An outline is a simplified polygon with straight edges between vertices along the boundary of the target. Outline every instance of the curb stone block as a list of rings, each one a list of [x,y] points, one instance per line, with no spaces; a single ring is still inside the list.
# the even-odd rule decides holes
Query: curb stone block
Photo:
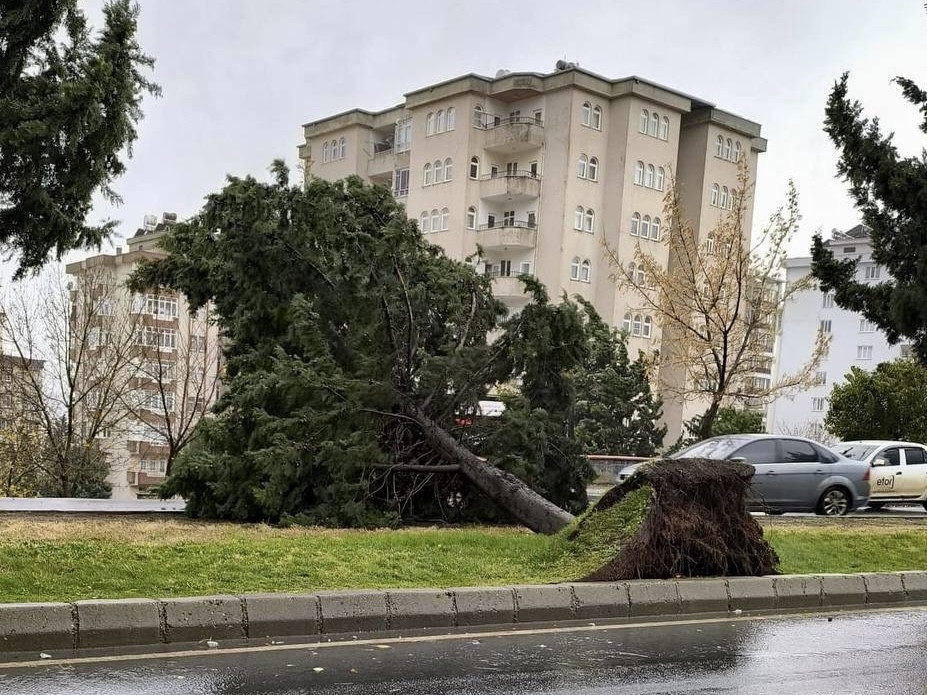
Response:
[[[345,592],[322,592],[318,594],[322,618],[321,628],[323,633],[329,634],[361,632],[375,632],[387,630],[387,614],[386,591],[347,591]]]
[[[630,608],[627,585],[623,584],[593,583],[579,583],[571,585],[575,601],[575,619],[598,619],[622,617],[630,617]]]
[[[245,637],[241,601],[238,597],[227,595],[184,598],[162,599],[166,621],[166,641],[173,642],[198,641],[204,639],[220,640],[225,639],[239,639]]]
[[[451,589],[455,599],[457,610],[457,625],[462,626],[474,625],[509,624],[514,623],[515,607],[513,591],[509,588],[474,588],[467,587]]]
[[[828,606],[862,605],[866,604],[866,587],[862,577],[858,575],[846,574],[820,575],[823,594],[823,605]]]
[[[906,597],[905,588],[902,582],[902,578],[899,574],[889,573],[865,573],[860,576],[864,583],[866,596],[868,603],[892,603],[904,601]]]
[[[718,612],[728,612],[729,602],[727,583],[723,578],[710,578],[708,579],[681,579],[676,581],[680,608],[680,612],[684,614]]]
[[[572,603],[572,592],[569,585],[528,585],[513,587],[516,601],[516,616],[519,623],[542,621],[569,620],[574,619]]]
[[[901,574],[908,599],[912,601],[927,601],[927,572],[905,572]]]
[[[74,624],[71,605],[64,603],[16,603],[12,604],[0,604],[0,651],[23,651],[30,650],[71,649],[74,645]]]
[[[435,627],[452,627],[456,624],[453,598],[449,591],[437,589],[408,589],[388,592],[389,626],[390,630]]]
[[[774,587],[774,579],[770,577],[732,577],[727,580],[730,602],[730,609],[735,610],[739,609],[744,611],[761,610],[770,610],[776,608],[776,595]]]
[[[160,618],[158,601],[151,599],[126,599],[122,600],[84,600],[75,602],[78,618],[78,647],[103,647],[117,645],[137,645],[156,644],[160,642]]]
[[[247,594],[241,597],[245,602],[248,619],[248,637],[257,638],[275,636],[306,635],[317,635],[319,631],[318,618],[319,598],[313,595],[261,593],[262,594]]]
[[[803,608],[818,607],[822,605],[822,590],[820,577],[805,575],[786,575],[774,577],[774,584],[777,600],[777,608]]]
[[[636,580],[627,583],[631,617],[663,615],[676,615],[679,611],[679,597],[676,580]]]

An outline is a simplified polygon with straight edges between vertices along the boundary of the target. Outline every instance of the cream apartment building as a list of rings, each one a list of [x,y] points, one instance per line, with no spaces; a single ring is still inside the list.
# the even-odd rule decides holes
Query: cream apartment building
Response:
[[[87,347],[97,351],[121,351],[126,357],[112,358],[107,364],[119,386],[104,397],[114,405],[97,439],[112,469],[108,478],[112,486],[112,499],[135,499],[165,479],[169,453],[187,439],[193,428],[214,402],[218,394],[221,360],[218,329],[207,307],[191,315],[184,295],[166,289],[143,295],[132,294],[124,284],[141,259],[154,260],[167,255],[159,243],[177,217],[166,212],[160,221],[154,216],[146,216],[144,225],[128,240],[126,248],[117,247],[114,254],[101,254],[66,266],[75,293],[82,282],[97,282],[102,288],[98,304],[100,331],[92,336]],[[113,358],[121,362],[116,374]]]
[[[518,275],[528,272],[538,277],[555,297],[563,291],[588,298],[607,321],[628,331],[631,351],[659,349],[660,331],[637,297],[616,290],[602,242],[615,249],[629,271],[638,243],[663,262],[669,262],[667,246],[661,243],[664,194],[675,174],[688,215],[703,236],[733,201],[738,159],[744,157],[752,172],[766,146],[759,124],[723,111],[711,103],[635,76],[611,80],[561,61],[551,74],[500,72],[493,78],[470,74],[407,93],[401,104],[379,112],[356,109],[306,123],[299,153],[307,175],[333,181],[351,175],[389,186],[430,241],[444,248],[449,256],[462,260],[483,249],[476,268],[491,275],[495,295],[514,311],[526,302]],[[668,398],[663,409],[670,440],[679,434],[682,422],[700,409]],[[745,229],[751,229],[753,203],[749,205]]]

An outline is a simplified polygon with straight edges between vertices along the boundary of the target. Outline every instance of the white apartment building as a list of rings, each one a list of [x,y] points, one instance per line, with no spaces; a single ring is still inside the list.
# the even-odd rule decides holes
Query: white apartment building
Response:
[[[545,284],[553,298],[564,292],[588,298],[607,321],[628,331],[630,352],[656,350],[660,343],[660,330],[638,297],[616,290],[602,242],[616,249],[627,269],[639,244],[663,262],[669,262],[667,245],[661,243],[664,192],[676,175],[685,207],[697,231],[704,236],[733,202],[732,190],[737,186],[737,161],[744,156],[752,172],[766,146],[759,124],[721,110],[709,102],[637,77],[609,79],[560,61],[551,74],[500,72],[493,78],[470,74],[407,93],[401,104],[378,112],[357,109],[307,122],[299,153],[307,175],[333,181],[351,175],[389,186],[432,243],[442,246],[450,257],[463,260],[483,248],[476,267],[491,276],[495,295],[514,311],[526,302],[518,275],[531,272]],[[666,397],[663,411],[671,441],[679,434],[683,421],[700,410]],[[753,203],[749,204],[745,228],[751,229]]]
[[[167,256],[159,243],[177,216],[166,212],[160,222],[155,216],[146,216],[144,225],[128,241],[126,252],[118,246],[113,254],[102,254],[68,265],[65,270],[72,279],[72,288],[83,282],[99,283],[103,293],[99,302],[107,307],[100,312],[100,331],[92,336],[87,347],[94,350],[125,350],[125,363],[115,380],[122,380],[118,398],[107,396],[116,404],[98,440],[110,466],[108,480],[112,486],[112,499],[135,499],[165,479],[169,453],[185,442],[195,425],[214,402],[218,394],[221,365],[221,353],[218,330],[208,308],[203,308],[191,315],[186,299],[182,294],[163,289],[153,294],[133,295],[124,284],[141,259],[154,260]],[[118,331],[130,336],[127,341],[106,334],[105,321],[124,311],[127,317],[118,321]]]
[[[828,408],[828,397],[834,385],[842,383],[853,366],[869,370],[881,363],[909,354],[909,346],[902,344],[890,345],[882,332],[859,314],[837,307],[831,293],[823,293],[817,288],[795,294],[784,306],[781,323],[779,368],[783,374],[796,372],[809,360],[816,331],[820,328],[831,335],[830,347],[817,372],[817,385],[798,394],[779,397],[772,406],[772,431],[805,436],[823,440],[829,438],[822,424]],[[886,270],[872,261],[868,227],[858,225],[845,232],[835,232],[826,243],[837,259],[858,259],[857,276],[858,281],[876,283],[888,279]],[[793,282],[811,273],[811,257],[799,257],[786,260],[786,282]]]

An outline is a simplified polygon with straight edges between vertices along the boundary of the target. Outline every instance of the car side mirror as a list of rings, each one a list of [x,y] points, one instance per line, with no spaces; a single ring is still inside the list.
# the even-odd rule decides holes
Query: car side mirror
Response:
[[[736,457],[728,459],[730,462],[743,463],[749,463],[747,459],[744,457]]]

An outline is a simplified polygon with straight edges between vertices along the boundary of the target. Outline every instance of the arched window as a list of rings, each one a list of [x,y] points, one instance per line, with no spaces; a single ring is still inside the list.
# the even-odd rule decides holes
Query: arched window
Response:
[[[341,137],[339,143],[339,158],[343,160],[346,156],[346,139],[343,137]]]
[[[656,137],[658,133],[659,125],[659,116],[655,111],[651,116],[648,133],[651,136]]]
[[[597,130],[601,130],[602,114],[602,109],[598,106],[594,106],[592,113],[592,127]]]
[[[642,320],[640,314],[635,314],[632,321],[632,329],[631,334],[634,336],[640,336],[642,328]]]
[[[633,282],[636,276],[637,266],[635,262],[630,262],[627,268],[627,276],[629,280]]]
[[[740,141],[736,141],[734,149],[734,161],[738,162],[740,161],[742,149]]]
[[[642,220],[640,232],[640,236],[645,239],[649,238],[650,233],[651,219],[649,215],[645,215]]]
[[[639,236],[640,231],[641,217],[639,213],[635,212],[632,216],[631,220],[630,231],[630,236]]]
[[[720,189],[719,185],[716,183],[711,187],[710,205],[716,207],[719,205],[719,199]]]
[[[597,181],[598,161],[597,157],[591,157],[589,160],[588,172],[587,178],[592,181]]]
[[[626,333],[630,333],[632,325],[632,318],[630,313],[626,313],[623,318],[622,325],[622,330]]]
[[[594,232],[595,218],[595,214],[592,208],[586,209],[584,217],[584,230],[590,233]]]
[[[571,262],[570,267],[570,280],[579,280],[580,265],[580,261],[579,257],[574,257]]]
[[[430,220],[429,215],[427,211],[422,211],[420,218],[420,227],[422,232],[426,233],[430,232]]]
[[[431,210],[431,232],[440,231],[440,212],[436,209]]]
[[[426,117],[426,136],[434,135],[435,129],[435,118],[434,113],[429,113]]]
[[[645,179],[645,186],[651,188],[655,187],[654,186],[655,169],[652,164],[648,164],[647,167]]]
[[[716,142],[716,146],[715,157],[722,157],[723,152],[724,140],[722,136],[718,134]]]
[[[436,160],[434,163],[434,179],[435,183],[439,183],[443,182],[444,178],[443,163],[441,160]]]
[[[332,140],[331,143],[332,150],[331,151],[331,157],[332,161],[338,160],[339,156],[339,146],[337,140]]]
[[[450,131],[455,129],[456,116],[456,112],[454,107],[449,107],[446,112],[446,130]]]
[[[728,208],[728,188],[725,186],[721,188],[721,192],[719,202],[721,208]]]
[[[583,227],[583,223],[585,211],[582,206],[577,206],[575,210],[574,219],[574,229],[582,231]]]
[[[449,209],[444,207],[441,211],[441,224],[440,229],[443,231],[447,231],[449,228]]]
[[[636,278],[636,284],[640,287],[646,287],[646,274],[642,266],[638,266]]]
[[[441,133],[445,132],[446,128],[446,119],[444,110],[439,110],[436,115],[436,124],[435,129],[436,133]]]
[[[727,160],[731,160],[732,156],[732,148],[733,150],[732,139],[728,138],[725,145],[724,150],[723,158]]]
[[[647,109],[642,109],[640,117],[639,132],[646,135],[649,123],[649,113]]]
[[[663,140],[668,140],[668,135],[669,121],[668,117],[664,116],[661,121],[659,138]]]
[[[642,331],[642,336],[647,338],[651,337],[652,333],[652,325],[653,321],[651,316],[645,316],[643,320]]]
[[[447,158],[444,162],[444,181],[451,181],[453,173],[453,163],[451,158]]]
[[[655,187],[660,191],[664,190],[665,176],[665,171],[663,167],[659,167],[656,172],[656,176]]]
[[[709,232],[706,239],[705,246],[707,253],[713,254],[715,249],[715,241],[713,232]]]
[[[650,234],[650,238],[653,240],[658,241],[660,240],[661,226],[661,221],[659,217],[654,217],[651,223]]]
[[[590,282],[591,278],[591,263],[589,259],[584,259],[581,264],[580,277],[581,282]]]
[[[467,229],[477,229],[477,210],[475,206],[470,206],[467,211]]]
[[[479,128],[483,127],[483,109],[481,105],[478,104],[473,106],[473,126]]]
[[[635,165],[634,182],[637,185],[644,185],[644,163],[641,161],[637,161]]]
[[[588,159],[585,154],[581,154],[579,158],[578,163],[577,174],[579,178],[587,178],[587,173]]]
[[[429,162],[424,165],[423,178],[423,185],[427,186],[432,184],[434,182],[432,166]]]
[[[324,141],[322,149],[322,159],[323,163],[327,163],[330,158],[330,141]]]
[[[592,108],[590,102],[584,102],[582,106],[582,119],[581,121],[583,126],[591,126],[592,118]]]
[[[477,156],[473,156],[470,161],[469,172],[469,177],[472,179],[479,179],[479,159]]]

